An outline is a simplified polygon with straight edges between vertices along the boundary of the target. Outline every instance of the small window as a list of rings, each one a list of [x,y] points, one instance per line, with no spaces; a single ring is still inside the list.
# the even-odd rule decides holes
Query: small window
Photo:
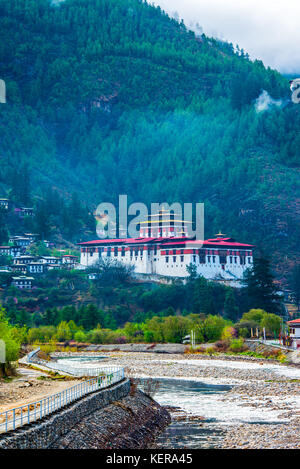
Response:
[[[165,256],[167,257],[164,259],[166,259],[166,263],[170,262],[169,261],[169,257]]]
[[[204,254],[200,254],[199,257],[199,261],[201,264],[205,264],[205,255]]]

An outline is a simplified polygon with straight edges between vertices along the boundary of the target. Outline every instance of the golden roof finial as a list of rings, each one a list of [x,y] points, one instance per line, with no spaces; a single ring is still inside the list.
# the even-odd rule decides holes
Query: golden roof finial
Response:
[[[225,237],[226,235],[221,232],[221,231],[220,229],[218,234],[215,234],[216,237]]]

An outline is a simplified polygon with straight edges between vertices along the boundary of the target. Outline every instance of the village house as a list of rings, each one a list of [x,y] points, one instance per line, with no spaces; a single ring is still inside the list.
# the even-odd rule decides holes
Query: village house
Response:
[[[69,269],[74,269],[77,263],[78,263],[78,259],[77,256],[73,255],[63,255],[62,258],[62,262],[63,266]]]
[[[25,251],[25,249],[20,246],[10,246],[10,255],[15,258],[16,257],[21,256]]]
[[[28,273],[35,274],[44,274],[47,270],[48,266],[45,264],[41,262],[37,261],[33,262],[31,262],[26,265],[26,269]]]
[[[35,261],[35,256],[27,255],[23,255],[16,257],[13,262],[15,264],[13,265],[27,264]]]
[[[6,210],[8,210],[10,205],[10,203],[9,199],[5,198],[0,198],[0,208],[2,208]]]
[[[90,280],[96,280],[100,278],[100,274],[98,273],[88,273],[87,278]]]
[[[26,216],[33,216],[34,212],[33,208],[21,207],[19,208],[15,208],[14,211],[15,214],[22,218]]]
[[[12,280],[12,285],[20,289],[32,289],[34,277],[21,276],[17,276],[19,277],[13,277]]]
[[[62,258],[57,257],[53,256],[41,256],[40,259],[41,262],[47,266],[49,270],[56,269],[60,269],[62,266]]]
[[[24,236],[11,236],[9,239],[9,243],[13,244],[16,246],[24,247],[25,248],[34,242],[28,237]]]
[[[54,243],[47,240],[43,240],[44,245],[48,248],[54,248],[55,246],[55,244]]]
[[[292,342],[292,344],[291,344],[294,349],[300,348],[300,319],[295,319],[293,320],[287,322],[287,323],[289,327],[289,336]]]
[[[28,239],[33,243],[35,243],[39,238],[39,234],[31,233],[24,233],[24,237]]]
[[[15,264],[11,266],[11,270],[14,272],[23,273],[21,274],[26,274],[27,272],[27,264],[23,264],[19,263],[20,264]]]
[[[15,257],[20,256],[23,252],[22,248],[17,246],[0,246],[0,255]]]
[[[196,272],[208,279],[215,280],[235,286],[240,286],[240,282],[246,269],[252,267],[254,245],[240,243],[220,233],[213,238],[202,241],[190,238],[186,235],[187,229],[185,221],[175,219],[175,215],[163,210],[157,214],[150,216],[148,220],[140,223],[140,237],[123,239],[103,239],[79,243],[81,250],[80,266],[84,268],[91,267],[101,259],[115,259],[122,263],[133,266],[136,274],[145,274],[150,277],[160,278],[165,277],[186,278],[189,274],[187,269],[192,263],[196,268]]]
[[[44,263],[39,259],[32,256],[20,256],[20,257],[14,260],[14,265],[11,267],[13,271],[15,271],[23,273],[36,274],[43,274],[47,272],[48,268],[47,264]]]
[[[0,255],[3,256],[10,256],[11,254],[10,248],[12,247],[8,246],[0,246]]]

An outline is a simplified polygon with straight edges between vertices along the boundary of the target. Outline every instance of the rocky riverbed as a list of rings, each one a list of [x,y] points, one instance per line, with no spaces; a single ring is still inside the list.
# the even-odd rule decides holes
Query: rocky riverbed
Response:
[[[127,376],[138,377],[159,377],[194,380],[203,383],[230,385],[230,389],[217,397],[218,408],[225,410],[220,427],[223,436],[218,441],[217,448],[300,448],[300,368],[285,365],[274,361],[251,358],[233,357],[226,356],[210,357],[206,355],[188,355],[176,354],[160,355],[153,353],[110,352],[102,364],[116,364],[125,367]],[[204,421],[214,415],[214,411],[209,402],[201,410]]]

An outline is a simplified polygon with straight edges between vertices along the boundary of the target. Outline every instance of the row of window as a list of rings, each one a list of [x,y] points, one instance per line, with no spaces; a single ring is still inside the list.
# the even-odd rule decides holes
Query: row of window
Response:
[[[180,262],[184,262],[184,256],[182,256],[184,255],[180,256]],[[170,262],[169,261],[169,256],[166,256],[165,259],[166,263]],[[173,256],[173,262],[175,263],[177,261],[177,257],[175,256]]]
[[[131,260],[134,254],[137,260],[139,253],[142,258],[143,254],[143,250],[130,250],[130,256]],[[207,255],[207,263],[216,263],[216,257],[214,254],[213,256]],[[229,256],[229,264],[237,264],[237,256]],[[199,255],[199,262],[204,265],[206,261],[205,255]],[[220,256],[220,264],[226,264],[227,260],[226,256]],[[240,264],[245,266],[246,261],[246,257],[240,256]],[[112,252],[112,248],[108,247],[107,252],[107,256],[111,258]],[[118,257],[118,249],[116,246],[113,250],[114,257]],[[121,254],[122,257],[125,257],[125,247],[122,247]],[[183,250],[181,250],[181,257],[180,255],[181,262],[184,262]],[[169,261],[169,256],[167,252],[165,257],[167,264]],[[193,255],[193,262],[196,262],[196,255]],[[157,248],[154,249],[154,255],[158,254],[157,253]],[[176,256],[173,256],[173,262],[176,262]],[[248,263],[251,263],[251,257],[248,257]],[[90,256],[93,256],[94,251],[90,251]],[[148,257],[150,257],[150,251],[148,251]],[[100,253],[104,252],[102,247]]]

